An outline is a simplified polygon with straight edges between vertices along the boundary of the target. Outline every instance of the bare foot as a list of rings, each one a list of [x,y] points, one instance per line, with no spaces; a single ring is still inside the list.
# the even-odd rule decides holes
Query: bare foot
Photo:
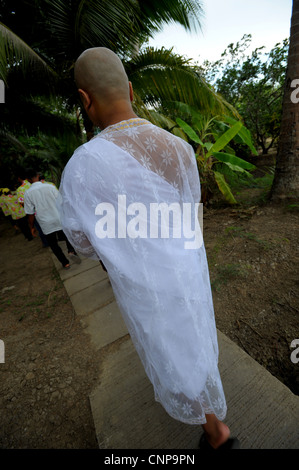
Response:
[[[206,431],[205,432],[206,438],[210,445],[215,449],[216,449],[223,444],[228,440],[230,436],[230,432],[229,428],[226,424],[222,423],[217,427],[217,431],[212,434],[211,434]]]

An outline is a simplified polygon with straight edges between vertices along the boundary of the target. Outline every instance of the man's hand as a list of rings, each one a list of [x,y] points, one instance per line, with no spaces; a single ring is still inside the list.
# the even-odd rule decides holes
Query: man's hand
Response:
[[[29,214],[28,216],[28,220],[30,231],[33,237],[37,237],[36,230],[34,226],[35,215],[33,214]]]

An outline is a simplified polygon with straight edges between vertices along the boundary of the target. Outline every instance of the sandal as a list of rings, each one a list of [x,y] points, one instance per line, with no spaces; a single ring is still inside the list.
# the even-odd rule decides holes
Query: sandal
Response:
[[[63,266],[64,269],[70,269],[70,264],[65,264],[67,265]]]
[[[238,449],[240,449],[240,444],[238,439],[236,438],[230,438],[216,449],[211,446],[208,441],[205,435],[206,434],[203,434],[200,439],[199,444],[199,449],[202,450],[212,451]]]

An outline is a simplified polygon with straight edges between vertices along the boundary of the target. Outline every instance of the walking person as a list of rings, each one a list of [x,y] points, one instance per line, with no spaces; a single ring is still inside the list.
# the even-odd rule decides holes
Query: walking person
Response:
[[[26,190],[30,188],[31,184],[25,177],[23,170],[18,172],[17,180],[20,185],[17,189],[16,192],[16,194],[18,198],[18,202],[23,205],[24,205],[24,195]]]
[[[6,207],[10,214],[14,226],[16,225],[23,234],[27,241],[33,241],[33,236],[30,230],[28,222],[28,218],[24,210],[23,205],[19,203],[18,198],[16,192],[9,192],[2,197],[6,205]]]
[[[24,198],[25,192],[31,187],[31,183],[24,177],[23,170],[18,172],[18,182],[22,184],[17,188],[16,193],[18,200],[18,201],[24,208]],[[38,232],[40,238],[42,242],[43,247],[46,248],[49,246],[48,242],[36,218],[34,220],[34,226]]]
[[[27,174],[27,178],[31,185],[24,194],[24,207],[25,211],[28,216],[29,224],[32,235],[35,235],[34,223],[36,218],[49,245],[52,251],[65,269],[70,267],[69,259],[64,254],[58,243],[58,238],[65,241],[67,246],[68,254],[75,262],[80,263],[81,261],[74,249],[63,232],[59,218],[59,214],[56,205],[56,201],[59,194],[58,190],[54,185],[39,181],[39,174],[34,170],[28,170]]]
[[[200,185],[195,156],[192,147],[184,141],[136,115],[132,109],[133,91],[120,59],[107,48],[91,48],[82,53],[75,65],[75,80],[84,107],[93,124],[102,130],[99,134],[76,150],[66,166],[60,184],[62,227],[77,251],[103,262],[107,270],[116,299],[144,368],[154,388],[155,398],[173,418],[185,423],[202,425],[204,432],[201,447],[211,450],[236,447],[239,443],[230,437],[229,427],[223,422],[226,415],[226,402],[218,367],[218,345],[208,268],[204,244],[186,250],[187,236],[168,238],[161,235],[162,221],[146,232],[149,210],[153,204],[166,204],[170,207],[184,207],[186,203],[193,211],[200,201]],[[125,200],[132,206],[125,214]],[[126,226],[124,215],[131,216]],[[148,236],[151,230],[160,236]]]
[[[12,219],[11,212],[9,208],[8,199],[7,195],[11,193],[11,192],[9,188],[0,188],[0,207],[4,215],[8,219],[15,231],[15,235],[16,235],[21,232],[20,231],[16,221]]]

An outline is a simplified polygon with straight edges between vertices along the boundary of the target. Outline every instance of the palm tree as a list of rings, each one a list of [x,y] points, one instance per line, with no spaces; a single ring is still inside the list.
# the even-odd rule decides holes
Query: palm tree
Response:
[[[47,74],[53,74],[54,72],[51,68],[36,51],[35,51],[22,39],[7,26],[0,22],[0,36],[1,40],[0,47],[0,78],[7,86],[8,75],[11,69],[12,64],[16,65],[22,64],[23,69],[28,70],[34,68]]]
[[[298,89],[299,69],[299,0],[293,0],[293,4],[291,21],[290,40],[285,86],[280,134],[278,146],[276,167],[274,180],[271,193],[271,201],[278,202],[284,200],[298,200],[299,196],[299,105],[297,97],[296,88]]]
[[[8,52],[9,64],[18,62],[18,58],[11,54],[20,54],[24,66],[27,58],[31,62],[34,56],[38,55],[46,62],[55,64],[55,68],[67,73],[80,53],[86,48],[98,46],[108,47],[124,58],[128,57],[145,38],[160,30],[164,24],[173,21],[180,23],[188,30],[199,28],[202,10],[200,4],[200,0],[141,0],[115,0],[111,2],[100,0],[29,0],[25,2],[18,0],[11,1],[3,0],[0,15],[0,35],[2,40],[0,46],[0,69],[5,65],[5,56]],[[24,14],[33,21],[28,22],[24,21]]]
[[[175,121],[174,104],[178,102],[185,102],[205,113],[211,114],[231,113],[232,109],[202,78],[190,64],[189,60],[165,49],[155,50],[149,48],[141,51],[139,47],[144,39],[160,29],[164,22],[177,21],[188,30],[200,27],[201,9],[199,0],[164,0],[154,1],[118,0],[114,2],[105,2],[98,0],[72,0],[67,2],[63,0],[44,0],[23,2],[14,0],[15,14],[11,15],[12,9],[8,3],[0,19],[9,23],[14,32],[2,23],[0,27],[0,72],[8,84],[6,106],[1,109],[1,127],[5,129],[7,135],[19,135],[20,131],[25,131],[30,135],[38,135],[51,149],[51,153],[39,152],[38,156],[51,167],[60,160],[62,164],[66,163],[65,155],[60,152],[61,142],[66,141],[78,146],[82,141],[80,121],[83,120],[87,141],[93,136],[95,131],[79,102],[73,79],[73,66],[78,55],[86,48],[99,45],[108,47],[118,53],[122,59],[135,91],[135,100],[134,104],[137,114],[148,119],[158,125],[165,127],[184,138],[182,130],[177,127]],[[32,28],[21,20],[25,10],[34,20],[36,26]],[[69,115],[51,111],[59,106],[68,109]],[[53,146],[47,138],[42,135],[50,135],[53,142]],[[170,115],[174,120],[167,119],[165,115]],[[51,93],[55,97],[51,103]]]
[[[24,70],[27,63],[32,70],[32,65],[39,65],[39,78],[44,71],[49,75],[43,79],[45,85],[51,84],[56,94],[64,97],[69,108],[80,107],[73,81],[73,68],[75,60],[84,49],[99,45],[108,47],[118,53],[124,61],[136,92],[137,106],[141,112],[145,110],[140,100],[145,100],[146,104],[153,100],[175,100],[191,99],[193,104],[208,106],[208,102],[220,105],[220,100],[198,75],[188,67],[187,61],[165,50],[145,53],[136,57],[136,51],[144,39],[160,29],[165,22],[177,21],[188,30],[199,28],[202,11],[199,0],[160,0],[156,1],[116,0],[112,2],[105,2],[98,0],[72,0],[68,2],[61,0],[44,0],[23,2],[14,0],[15,14],[12,16],[12,7],[7,3],[1,18],[15,28],[15,33],[2,23],[0,27],[0,72],[6,81],[9,75],[10,88],[22,89],[21,83],[14,83],[11,79],[20,68]],[[35,19],[36,28],[32,28],[20,17],[26,9],[27,14]],[[86,132],[93,131],[87,118],[83,115]],[[44,88],[35,87],[39,95],[49,91]],[[162,85],[171,82],[173,86],[168,88]],[[131,63],[128,59],[134,57]]]
[[[225,113],[232,114],[236,114],[234,108],[228,103],[207,84],[196,68],[189,64],[191,60],[172,52],[172,50],[147,48],[138,54],[133,56],[129,61],[124,64],[130,80],[132,81],[133,87],[144,104],[155,109],[162,109],[170,115],[175,102],[183,102],[195,108],[200,109],[202,114],[221,114]]]

